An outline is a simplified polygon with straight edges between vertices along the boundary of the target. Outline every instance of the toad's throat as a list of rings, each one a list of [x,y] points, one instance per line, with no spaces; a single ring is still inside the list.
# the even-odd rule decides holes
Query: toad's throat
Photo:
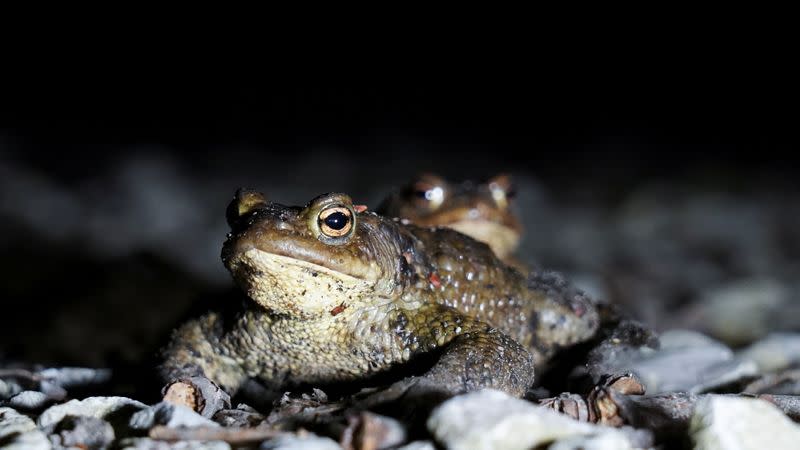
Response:
[[[279,313],[306,318],[329,311],[341,305],[359,301],[374,290],[370,281],[314,263],[253,248],[241,254],[234,261],[233,275],[248,296],[266,308]]]
[[[480,241],[487,243],[498,257],[503,258],[512,253],[519,243],[520,238],[518,233],[511,227],[504,224],[488,220],[462,220],[456,222],[448,223],[447,227],[468,235]]]

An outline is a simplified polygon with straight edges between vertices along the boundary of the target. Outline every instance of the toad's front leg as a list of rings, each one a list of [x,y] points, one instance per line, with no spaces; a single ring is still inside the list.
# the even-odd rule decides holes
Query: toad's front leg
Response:
[[[524,347],[507,335],[485,323],[463,315],[454,309],[440,305],[429,305],[414,311],[413,319],[409,321],[409,329],[417,346],[416,353],[442,351],[438,359],[431,369],[422,375],[420,382],[426,385],[434,386],[450,394],[455,394],[485,388],[491,388],[501,390],[518,397],[522,397],[534,381],[534,366],[532,356]]]
[[[164,393],[164,401],[188,406],[206,416],[210,416],[220,409],[230,407],[230,398],[249,377],[233,355],[227,354],[224,342],[222,318],[217,313],[210,313],[198,319],[187,322],[174,332],[169,344],[162,350],[163,364],[159,367],[161,378],[165,382]]]

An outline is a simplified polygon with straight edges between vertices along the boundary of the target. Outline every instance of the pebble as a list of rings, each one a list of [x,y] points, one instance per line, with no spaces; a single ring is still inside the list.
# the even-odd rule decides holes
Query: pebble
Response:
[[[696,450],[760,450],[764,449],[779,450],[797,449],[800,441],[800,425],[794,423],[773,405],[765,401],[751,398],[710,395],[698,401],[690,423],[690,434]]]
[[[37,428],[33,420],[11,408],[5,407],[0,407],[0,442],[5,450],[39,450],[50,449],[51,445],[44,433]]]
[[[414,441],[404,445],[396,448],[396,450],[436,450],[436,448],[431,441]]]
[[[775,329],[775,320],[781,309],[789,302],[789,293],[785,286],[777,280],[766,278],[748,278],[734,281],[718,288],[709,290],[700,301],[702,311],[700,315],[703,329],[724,341],[733,345],[749,343],[764,336]]]
[[[598,437],[609,433],[616,442],[627,441],[624,434],[613,428],[582,423],[548,409],[508,395],[499,391],[487,389],[470,393],[455,397],[443,403],[434,410],[427,422],[428,429],[441,444],[450,449],[488,449],[501,448],[511,450],[533,448],[577,436],[593,436]]]
[[[335,441],[326,437],[321,437],[310,433],[306,433],[302,435],[286,435],[267,440],[261,444],[260,449],[263,450],[340,450],[343,448]]]
[[[168,427],[195,427],[199,426],[212,427],[221,427],[218,423],[204,417],[186,406],[163,402],[161,402],[132,414],[129,424],[131,428],[139,430],[145,430],[157,425],[164,425]]]
[[[39,371],[38,374],[43,378],[54,384],[67,388],[82,386],[107,382],[111,377],[111,371],[108,369],[99,369],[75,367],[63,367],[59,368],[49,368]]]
[[[800,333],[773,333],[741,350],[738,354],[739,358],[753,360],[761,373],[772,372],[785,369],[794,365],[800,364]]]
[[[35,410],[39,409],[47,404],[49,400],[48,396],[42,392],[29,390],[20,392],[12,397],[8,401],[8,405],[14,408],[22,410]]]
[[[604,434],[584,436],[576,436],[567,438],[559,441],[548,447],[548,450],[632,450],[633,448],[628,440],[617,434],[604,433]]]
[[[145,404],[125,397],[89,397],[82,400],[72,400],[65,403],[53,406],[44,411],[39,417],[37,422],[39,427],[44,428],[55,424],[61,421],[66,415],[94,417],[103,419],[107,418],[113,414],[116,419],[125,419],[127,426],[127,421],[133,413],[147,407]]]
[[[115,438],[115,433],[111,425],[104,420],[95,417],[77,416],[65,416],[54,428],[50,434],[50,440],[54,445],[64,447],[77,447],[87,449],[104,449],[109,447]]]
[[[144,438],[128,438],[120,440],[120,449],[123,450],[230,450],[231,446],[227,443],[223,441],[193,441],[169,442]]]
[[[7,399],[15,395],[23,390],[21,386],[17,383],[11,380],[6,380],[0,379],[0,401]]]
[[[644,346],[637,348],[625,348],[617,349],[609,345],[601,346],[593,357],[601,367],[593,370],[601,370],[607,373],[618,373],[633,372],[637,374],[644,385],[648,394],[682,391],[693,393],[702,393],[758,374],[758,366],[749,359],[734,358],[734,352],[722,343],[700,333],[687,330],[670,330],[660,336],[660,348],[656,349]]]

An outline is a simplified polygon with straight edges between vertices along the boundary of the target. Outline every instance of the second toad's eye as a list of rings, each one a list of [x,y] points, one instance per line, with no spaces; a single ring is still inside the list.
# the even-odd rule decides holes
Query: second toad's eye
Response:
[[[338,237],[346,235],[352,230],[353,222],[352,212],[348,208],[341,206],[334,206],[321,211],[318,217],[319,225],[321,232],[328,237]]]
[[[493,198],[499,207],[504,208],[508,206],[508,202],[516,195],[516,191],[509,175],[502,174],[504,175],[499,175],[491,179],[487,184]]]
[[[445,194],[443,187],[422,182],[414,184],[413,193],[417,200],[422,203],[427,207],[431,209],[436,209],[443,203]]]

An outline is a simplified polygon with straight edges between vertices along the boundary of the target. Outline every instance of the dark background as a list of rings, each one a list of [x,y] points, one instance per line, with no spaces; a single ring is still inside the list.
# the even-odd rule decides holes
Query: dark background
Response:
[[[235,79],[161,79],[155,76],[114,81],[98,77],[75,80],[44,76],[4,87],[0,120],[0,291],[3,321],[0,325],[0,359],[47,364],[111,365],[139,364],[154,353],[172,326],[191,310],[219,298],[231,285],[217,255],[226,231],[224,208],[238,186],[261,188],[271,200],[298,205],[325,191],[343,191],[372,206],[392,189],[420,171],[435,171],[454,180],[511,172],[521,186],[517,206],[528,228],[521,259],[565,271],[592,293],[633,307],[639,317],[663,327],[686,323],[686,315],[665,317],[669,311],[691,307],[719,286],[755,276],[776,282],[794,309],[785,328],[795,328],[797,297],[785,282],[795,274],[800,239],[796,234],[798,118],[796,83],[768,70],[754,76],[733,70],[707,71],[694,67],[653,67],[611,73],[600,67],[582,67],[563,76],[465,79],[458,76],[428,84],[400,80],[371,87],[265,82],[246,84]],[[672,225],[680,210],[699,212],[660,235],[631,243],[626,224],[654,217]],[[767,261],[751,267],[741,261]],[[659,242],[673,246],[660,253]],[[766,219],[768,236],[759,234]],[[699,269],[686,261],[704,261]]]

